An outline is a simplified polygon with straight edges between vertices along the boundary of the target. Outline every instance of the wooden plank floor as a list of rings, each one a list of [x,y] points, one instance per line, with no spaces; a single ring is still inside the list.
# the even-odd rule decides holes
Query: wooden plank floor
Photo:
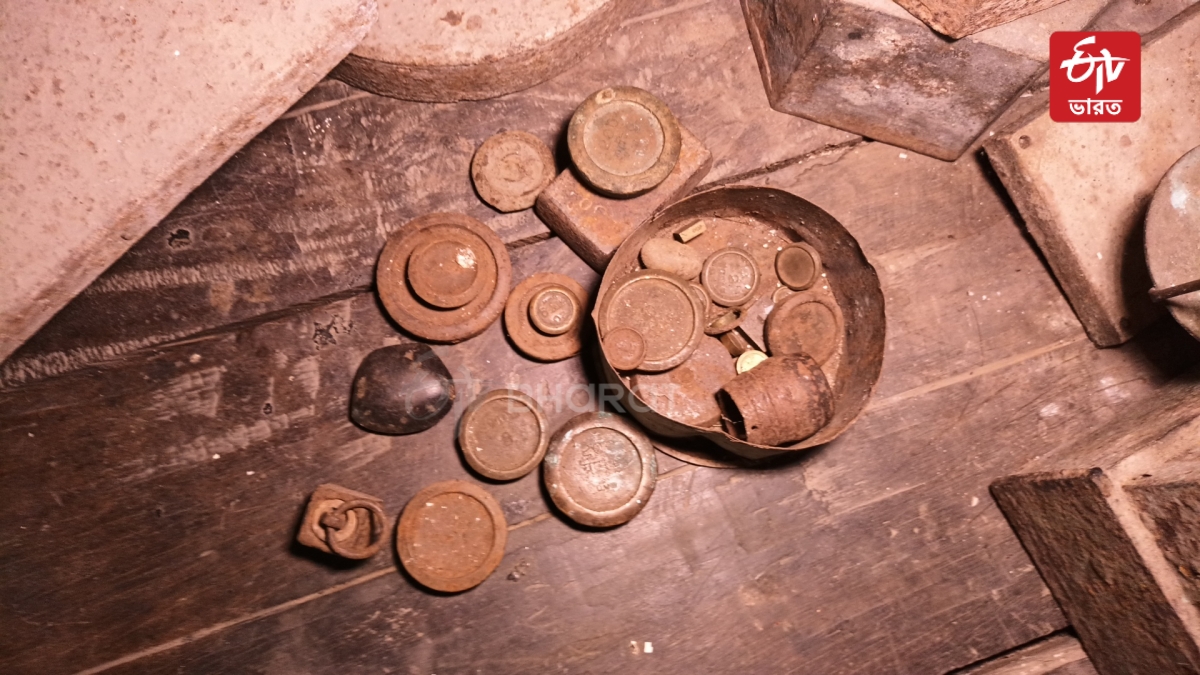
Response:
[[[7,479],[0,507],[0,672],[395,673],[667,672],[946,673],[1063,629],[1065,621],[987,492],[988,482],[1116,417],[1198,358],[1196,345],[1168,322],[1118,350],[1093,349],[991,175],[974,155],[946,164],[767,110],[735,1],[659,5],[621,29],[595,59],[539,88],[492,102],[430,107],[377,99],[328,82],[229,164],[81,299],[7,368],[0,398],[0,472]],[[879,272],[887,300],[888,340],[883,375],[867,413],[844,437],[785,466],[753,471],[696,468],[662,456],[659,488],[643,514],[624,527],[603,533],[575,530],[550,511],[536,476],[487,487],[500,499],[511,528],[506,558],[495,575],[474,591],[454,596],[430,594],[409,583],[386,553],[362,564],[340,564],[297,548],[291,542],[305,495],[320,482],[336,482],[380,496],[394,515],[421,486],[445,478],[473,479],[454,451],[453,424],[472,396],[461,396],[449,418],[422,435],[394,438],[367,434],[346,417],[350,378],[367,351],[403,339],[366,288],[384,234],[424,210],[461,209],[488,218],[510,243],[515,279],[553,268],[594,287],[596,274],[529,217],[490,217],[470,191],[465,165],[476,142],[503,126],[523,126],[552,139],[575,102],[614,76],[660,91],[719,158],[710,181],[736,180],[791,190],[830,211],[854,234]],[[548,398],[588,379],[585,359],[538,365],[515,354],[498,324],[465,344],[436,348],[466,392],[518,384]],[[262,263],[222,292],[214,271]],[[176,250],[166,241],[186,223],[192,243]],[[328,116],[324,140],[296,144]],[[574,414],[565,402],[549,411],[554,425]]]

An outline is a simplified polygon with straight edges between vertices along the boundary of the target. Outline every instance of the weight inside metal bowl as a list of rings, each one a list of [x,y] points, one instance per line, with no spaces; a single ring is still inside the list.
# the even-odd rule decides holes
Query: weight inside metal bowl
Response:
[[[624,407],[652,433],[669,438],[702,437],[746,459],[760,459],[798,451],[833,441],[857,419],[870,399],[882,367],[885,338],[884,300],[877,274],[850,233],[828,213],[804,199],[777,189],[748,186],[729,186],[698,193],[668,207],[628,237],[616,251],[602,279],[593,315],[593,327],[600,324],[598,313],[605,296],[622,279],[641,268],[638,254],[648,240],[678,232],[699,220],[737,222],[749,228],[763,227],[782,242],[806,242],[818,251],[831,294],[843,313],[845,329],[840,362],[833,377],[834,413],[829,422],[809,438],[784,446],[762,446],[743,441],[715,428],[701,428],[677,422],[654,411],[630,389],[630,378],[615,371],[602,350],[598,350],[605,379],[621,387]]]

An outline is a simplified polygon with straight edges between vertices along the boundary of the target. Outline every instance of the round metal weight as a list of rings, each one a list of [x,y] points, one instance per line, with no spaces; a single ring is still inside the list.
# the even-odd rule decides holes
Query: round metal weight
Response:
[[[727,307],[743,304],[752,297],[757,287],[759,279],[759,269],[753,258],[744,250],[734,247],[729,247],[714,252],[706,259],[701,276],[702,283],[710,298],[716,303]]]
[[[538,273],[524,280],[513,289],[504,310],[505,329],[515,345],[525,356],[542,361],[558,361],[578,354],[582,348],[583,309],[587,300],[587,293],[578,282],[564,275],[552,273]]]
[[[678,161],[681,145],[681,134],[677,120],[664,103],[648,92],[634,87],[621,86],[602,89],[588,97],[575,112],[569,124],[567,138],[570,155],[582,179],[592,188],[605,195],[616,197],[630,197],[650,190],[666,179]]]
[[[824,365],[836,352],[843,342],[844,326],[841,310],[835,303],[810,293],[798,293],[787,298],[772,310],[766,321],[765,336],[768,351],[773,356],[804,354],[812,357],[819,365]]]
[[[740,375],[753,369],[768,359],[767,354],[757,350],[747,350],[739,355],[736,360],[735,365],[736,372]]]
[[[603,340],[603,350],[612,366],[619,371],[630,371],[636,369],[644,362],[646,354],[646,344],[642,335],[634,329],[626,327],[622,327],[612,330]]]
[[[1152,198],[1146,215],[1145,248],[1147,264],[1156,289],[1167,289],[1200,279],[1200,257],[1196,253],[1200,248],[1200,146],[1187,153],[1171,167],[1159,184]],[[1194,337],[1200,340],[1200,292],[1181,292],[1162,300],[1177,322]]]
[[[719,339],[705,336],[689,359],[673,369],[659,373],[638,373],[631,376],[630,389],[654,411],[680,423],[703,428],[717,426],[720,422],[720,411],[716,399],[716,393],[736,376],[734,360]]]
[[[476,485],[462,481],[452,480],[433,484],[418,492],[404,508],[397,526],[395,544],[401,563],[415,581],[435,591],[459,592],[478,586],[494,571],[503,558],[507,537],[507,524],[499,504],[488,492]]]
[[[641,511],[653,492],[657,475],[656,457],[649,439],[629,421],[608,413],[584,413],[570,420],[552,436],[544,462],[543,480],[556,507],[567,517],[580,524],[593,527],[610,527],[626,523]]]
[[[546,451],[549,435],[544,413],[536,401],[520,391],[503,389],[489,392],[474,401],[464,412],[459,424],[458,441],[465,460],[479,474],[495,480],[513,480],[528,474],[541,462]]]
[[[808,289],[820,278],[821,270],[820,256],[813,247],[805,243],[796,243],[784,247],[777,253],[775,261],[775,270],[779,279],[787,288],[798,291]]]
[[[472,160],[471,173],[475,187],[483,201],[502,212],[514,212],[532,207],[538,195],[555,178],[555,167],[553,157],[549,149],[540,139],[525,131],[508,131],[489,137],[477,150]]]
[[[628,328],[640,333],[645,345],[644,359],[635,368],[648,372],[668,370],[686,361],[704,335],[705,309],[689,283],[677,276],[660,270],[639,270],[619,281],[600,299],[597,317],[598,327],[606,354],[612,355],[609,334],[620,328]]]
[[[390,235],[379,259],[376,276],[377,291],[387,312],[401,327],[417,336],[433,342],[454,343],[474,336],[484,331],[503,312],[511,279],[511,263],[503,243],[491,229],[474,219],[461,214],[437,213],[420,217],[405,224]]]
[[[350,415],[353,422],[367,430],[385,434],[411,434],[429,429],[446,415],[456,398],[456,390],[450,373],[439,357],[426,344],[410,343],[384,347],[374,350],[365,357],[357,369],[351,388]]]

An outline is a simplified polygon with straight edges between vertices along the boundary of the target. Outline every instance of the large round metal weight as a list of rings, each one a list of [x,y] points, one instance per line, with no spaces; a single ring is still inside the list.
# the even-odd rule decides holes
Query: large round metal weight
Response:
[[[642,431],[626,420],[608,413],[584,413],[570,420],[553,435],[544,460],[543,480],[555,505],[564,515],[583,525],[594,527],[610,527],[626,523],[642,510],[653,492],[657,475],[656,457],[653,447]]]
[[[514,345],[526,356],[541,361],[558,361],[578,354],[582,348],[583,308],[586,304],[587,293],[578,282],[562,274],[550,273],[538,273],[524,280],[514,288],[508,299],[504,312],[505,328]]]
[[[404,329],[421,338],[435,342],[453,343],[478,335],[501,315],[511,284],[511,263],[503,243],[491,229],[474,219],[461,214],[436,213],[420,217],[405,224],[390,235],[379,259],[376,275],[377,292],[388,314]]]
[[[662,183],[674,168],[678,160],[681,146],[681,134],[677,120],[665,104],[648,92],[634,87],[623,86],[603,89],[589,96],[575,112],[569,124],[567,138],[570,155],[581,177],[590,187],[603,194],[616,197],[628,197],[643,193]]]
[[[614,285],[600,298],[597,319],[602,341],[608,354],[612,338],[608,335],[617,329],[628,328],[640,334],[645,344],[644,358],[635,368],[648,372],[668,370],[685,361],[695,349],[704,335],[705,309],[700,303],[699,297],[687,281],[671,273],[659,270],[639,270]]]
[[[367,430],[385,434],[410,434],[426,430],[438,422],[452,407],[456,394],[453,379],[443,362],[428,346],[416,343],[384,347],[373,351],[361,363],[353,380],[350,404],[350,414],[352,421]]]
[[[834,303],[811,293],[798,293],[787,298],[772,310],[766,321],[765,338],[768,350],[772,356],[807,354],[823,367],[843,343],[844,322],[840,308]]]
[[[467,463],[480,474],[494,480],[512,480],[522,477],[537,467],[545,453],[549,437],[545,415],[536,401],[521,391],[502,389],[489,392],[472,402],[460,420],[458,439],[460,448]]]
[[[507,524],[499,504],[489,493],[477,485],[462,481],[452,480],[432,484],[416,494],[405,507],[397,524],[395,544],[401,563],[414,580],[431,589],[443,592],[460,592],[479,585],[493,572],[502,560],[507,539]]]
[[[514,212],[532,207],[538,195],[555,177],[555,165],[550,151],[540,139],[524,131],[508,131],[490,137],[477,150],[472,160],[471,173],[474,185],[483,201],[502,212]]]

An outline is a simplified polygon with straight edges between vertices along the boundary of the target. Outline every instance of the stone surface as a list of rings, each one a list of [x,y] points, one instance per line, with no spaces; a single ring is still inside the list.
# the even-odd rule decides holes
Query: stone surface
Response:
[[[290,8],[216,0],[174,8],[157,3],[134,0],[119,7],[102,3],[42,2],[18,10],[11,5],[0,9],[0,61],[8,65],[0,75],[0,152],[4,160],[0,175],[0,360],[4,359],[235,152],[292,105],[361,40],[377,13],[374,0],[296,1]]]
[[[603,42],[636,5],[630,0],[574,0],[568,3],[533,0],[379,0],[379,22],[335,72],[335,76],[352,85],[383,95],[418,101],[446,102],[492,98],[537,85],[578,62]]]
[[[682,142],[679,159],[675,167],[665,180],[646,194],[629,199],[615,199],[598,195],[582,185],[570,169],[564,170],[539,196],[534,208],[537,214],[553,232],[565,241],[577,255],[598,271],[603,270],[616,249],[628,235],[661,208],[687,195],[704,178],[712,164],[712,156],[701,141],[680,124]]]
[[[1200,117],[1195,114],[1200,97],[1200,5],[1194,5],[1144,41],[1142,60],[1142,115],[1138,122],[1103,124],[1054,124],[1044,106],[998,134],[983,146],[1090,338],[1101,348],[1124,343],[1161,313],[1145,295],[1151,285],[1143,254],[1143,220],[1150,197],[1165,173],[1182,155],[1200,143]]]

